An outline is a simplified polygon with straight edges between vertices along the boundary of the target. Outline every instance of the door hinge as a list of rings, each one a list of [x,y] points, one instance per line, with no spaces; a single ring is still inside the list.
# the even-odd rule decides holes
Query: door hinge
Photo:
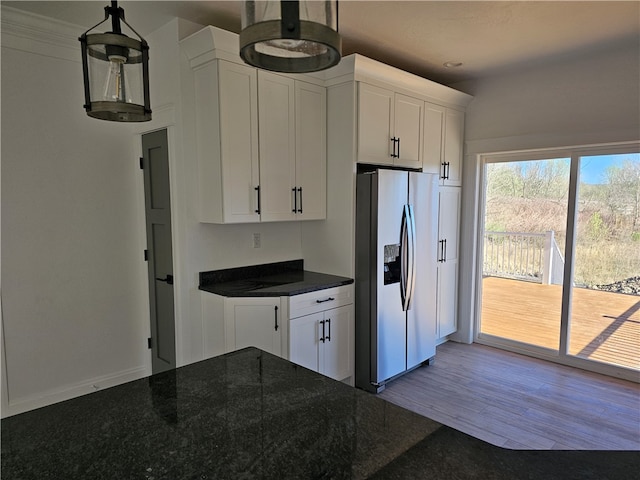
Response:
[[[144,260],[147,261],[149,260],[149,253],[147,249],[145,249],[144,252]]]
[[[144,170],[144,158],[142,157],[139,158],[140,169]]]
[[[152,349],[152,338],[150,337],[146,340],[148,340],[148,349]]]

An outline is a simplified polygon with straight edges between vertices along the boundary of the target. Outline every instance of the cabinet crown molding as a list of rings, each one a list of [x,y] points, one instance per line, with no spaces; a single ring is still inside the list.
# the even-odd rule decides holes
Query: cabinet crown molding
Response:
[[[24,11],[3,5],[1,15],[2,46],[16,50],[43,55],[48,57],[73,61],[81,63],[80,47],[78,38],[85,29],[80,26]]]
[[[474,97],[449,87],[369,58],[359,54],[352,54],[342,58],[339,64],[323,72],[327,86],[351,80],[378,83],[382,86],[392,86],[403,90],[410,94],[416,95],[425,100],[430,102],[464,110]]]
[[[189,60],[191,68],[196,68],[215,59],[220,58],[242,64],[244,64],[239,55],[239,44],[238,35],[232,32],[211,26],[207,26],[180,41],[181,48]]]

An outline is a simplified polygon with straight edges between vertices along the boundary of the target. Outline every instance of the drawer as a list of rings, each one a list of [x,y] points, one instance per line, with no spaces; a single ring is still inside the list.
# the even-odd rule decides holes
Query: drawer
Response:
[[[289,319],[300,317],[322,311],[323,311],[354,303],[354,293],[353,284],[343,286],[330,288],[293,296],[289,297]]]

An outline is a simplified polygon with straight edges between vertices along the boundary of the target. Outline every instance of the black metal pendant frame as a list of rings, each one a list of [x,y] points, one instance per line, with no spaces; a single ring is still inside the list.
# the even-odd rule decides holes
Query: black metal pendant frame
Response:
[[[139,122],[151,120],[151,115],[149,85],[149,47],[145,39],[140,35],[126,22],[123,9],[117,6],[117,1],[112,1],[110,6],[104,6],[105,18],[80,36],[82,58],[85,100],[84,107],[89,116],[103,120],[123,122]],[[143,105],[132,103],[101,100],[92,102],[89,73],[89,56],[108,62],[109,56],[89,47],[93,45],[105,45],[107,52],[116,52],[126,58],[126,64],[142,63]],[[91,34],[89,33],[108,20],[110,16],[112,20],[112,32]],[[122,33],[120,22],[124,23],[139,39],[131,38]],[[131,50],[140,52],[140,56],[129,56]]]

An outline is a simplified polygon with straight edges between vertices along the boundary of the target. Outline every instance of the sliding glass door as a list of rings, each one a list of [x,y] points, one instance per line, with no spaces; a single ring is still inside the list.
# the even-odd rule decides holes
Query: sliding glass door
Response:
[[[586,155],[579,158],[579,188],[577,189],[573,287],[568,337],[568,353],[573,356],[614,365],[638,369],[640,362],[640,154],[617,154],[613,155]]]
[[[570,158],[535,159],[534,160],[498,161],[486,164],[486,195],[484,220],[483,251],[482,310],[481,333],[557,352],[559,348],[562,299],[563,256],[566,232]]]
[[[632,148],[564,150],[549,153],[528,152],[486,156],[483,160],[484,191],[480,221],[483,227],[479,238],[481,278],[476,338],[479,342],[549,358],[565,363],[628,378],[640,372],[640,155],[638,145]]]

